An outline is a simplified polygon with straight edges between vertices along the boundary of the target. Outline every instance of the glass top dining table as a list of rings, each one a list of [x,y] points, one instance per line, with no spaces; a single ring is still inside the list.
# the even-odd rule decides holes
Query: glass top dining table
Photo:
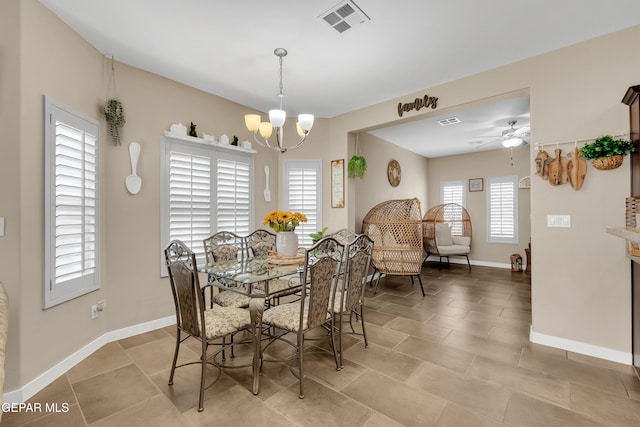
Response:
[[[244,294],[250,297],[249,308],[252,322],[253,348],[253,360],[252,364],[253,374],[253,394],[258,394],[261,360],[262,318],[265,307],[265,301],[286,289],[286,284],[283,290],[283,283],[290,284],[291,288],[300,287],[300,280],[290,280],[302,272],[302,266],[305,257],[301,257],[300,262],[286,265],[276,264],[270,258],[252,258],[234,262],[221,262],[199,266],[197,270],[208,275],[207,284],[228,291]],[[276,279],[280,279],[277,287],[272,285]]]
[[[208,283],[219,288],[241,293],[256,298],[269,298],[276,292],[281,292],[283,289],[269,289],[269,283],[275,279],[279,279],[297,274],[299,274],[302,270],[301,266],[304,261],[304,257],[299,257],[299,262],[286,265],[276,264],[270,258],[264,257],[262,258],[253,258],[232,262],[221,262],[203,265],[198,267],[199,271],[208,275]],[[260,283],[262,286],[255,286]]]

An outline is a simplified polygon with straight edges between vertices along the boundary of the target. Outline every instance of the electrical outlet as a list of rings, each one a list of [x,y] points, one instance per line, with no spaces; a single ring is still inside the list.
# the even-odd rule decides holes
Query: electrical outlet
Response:
[[[99,317],[99,309],[97,304],[96,304],[91,307],[91,319],[95,319]]]
[[[98,311],[103,312],[106,307],[106,301],[102,300],[97,303],[97,307]]]

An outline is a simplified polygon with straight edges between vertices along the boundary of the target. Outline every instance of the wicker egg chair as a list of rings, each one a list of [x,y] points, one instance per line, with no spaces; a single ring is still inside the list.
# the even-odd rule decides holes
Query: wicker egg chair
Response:
[[[423,297],[425,293],[420,275],[423,256],[422,231],[422,217],[419,199],[392,200],[383,202],[373,207],[363,219],[362,233],[368,235],[374,242],[374,246],[371,263],[374,269],[370,284],[373,285],[374,278],[378,272],[374,293],[377,292],[381,275],[393,275],[410,276],[413,284],[413,278],[418,277]]]
[[[465,256],[470,270],[471,266],[468,256],[470,251],[472,234],[472,226],[470,217],[467,211],[462,205],[454,203],[436,205],[429,209],[425,214],[423,220],[423,243],[426,254],[424,263],[430,255],[435,255],[440,257],[439,267],[442,268],[442,258],[446,256],[448,264],[450,256]],[[451,238],[445,238],[450,242],[438,242],[436,238],[440,224],[447,224],[450,231]],[[445,232],[448,233],[447,228],[445,227]]]

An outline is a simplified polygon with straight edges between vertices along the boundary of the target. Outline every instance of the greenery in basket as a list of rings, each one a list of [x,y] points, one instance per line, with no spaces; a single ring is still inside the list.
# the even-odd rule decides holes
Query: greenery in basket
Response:
[[[632,142],[622,139],[614,139],[614,137],[610,135],[606,135],[598,138],[592,143],[586,145],[580,149],[581,156],[586,159],[594,159],[614,156],[619,155],[623,156],[634,151],[635,148]]]
[[[312,240],[312,244],[314,244],[314,245],[324,237],[324,235],[328,229],[327,227],[324,227],[322,230],[314,233],[310,233],[309,236]]]
[[[362,178],[367,170],[367,165],[365,157],[353,155],[348,164],[348,174],[349,178]]]
[[[126,122],[124,116],[123,108],[122,104],[119,100],[115,99],[110,99],[106,101],[104,109],[106,120],[109,126],[109,129],[114,145],[120,145],[120,129]]]

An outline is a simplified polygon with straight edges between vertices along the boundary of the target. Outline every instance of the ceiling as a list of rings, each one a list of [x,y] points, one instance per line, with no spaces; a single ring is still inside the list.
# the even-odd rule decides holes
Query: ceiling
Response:
[[[263,0],[224,1],[218,0],[39,0],[103,54],[118,61],[177,81],[261,111],[278,107],[278,60],[272,51],[280,46],[289,50],[283,64],[284,108],[290,116],[305,113],[328,118],[576,43],[640,23],[640,2],[636,0],[545,0],[515,2],[511,0],[405,0],[398,2],[383,0],[356,0],[359,14],[371,18],[340,33],[319,17],[346,1],[328,0],[303,1]],[[519,103],[507,103],[458,114],[464,123],[453,125],[446,135],[430,121],[415,122],[385,130],[377,130],[375,134],[391,142],[430,157],[451,154],[445,147],[472,150],[480,149],[470,141],[479,135],[499,135],[507,126],[505,118],[519,116],[517,127],[529,122]],[[440,141],[440,148],[430,153],[420,152],[420,146],[429,131],[429,141]],[[471,128],[475,120],[480,127]]]

